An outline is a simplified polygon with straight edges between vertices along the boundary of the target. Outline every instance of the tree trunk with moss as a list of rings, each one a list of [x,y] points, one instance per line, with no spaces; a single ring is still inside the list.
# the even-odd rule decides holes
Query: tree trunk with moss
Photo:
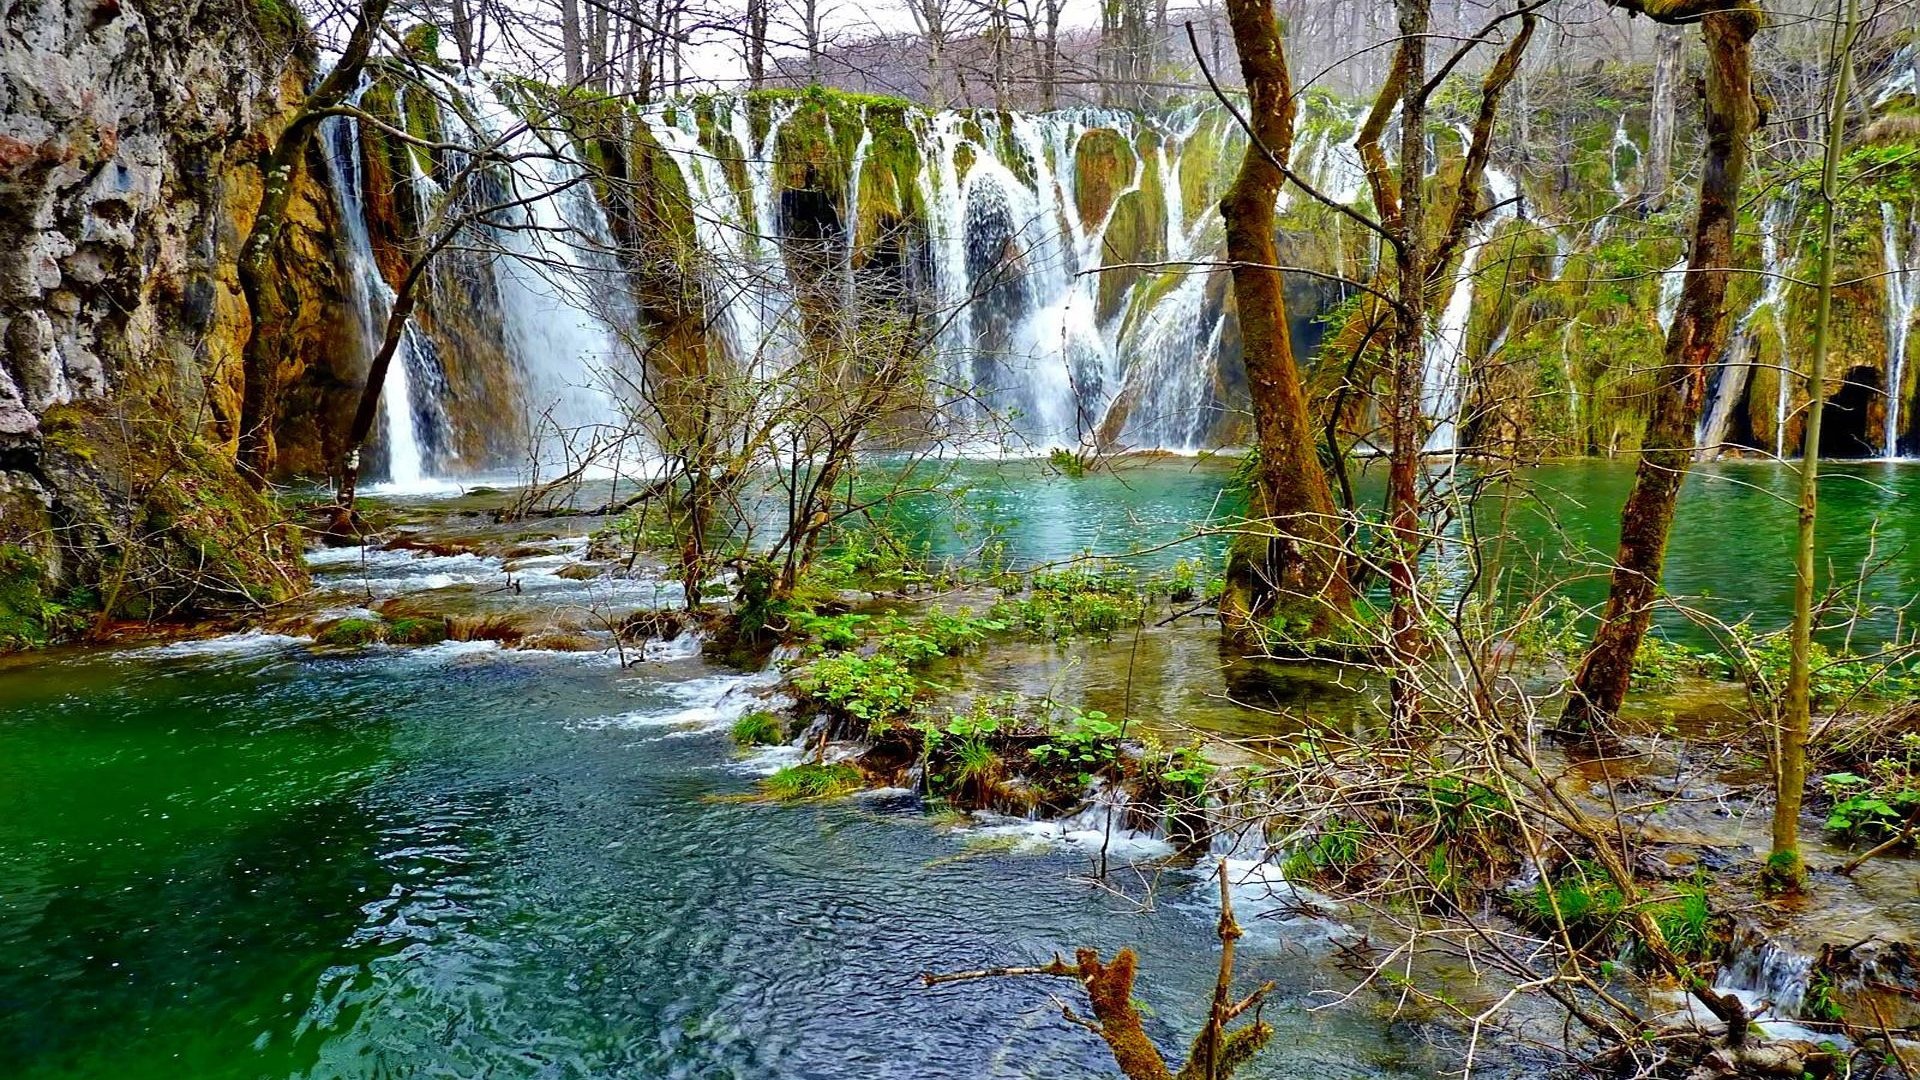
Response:
[[[1704,105],[1707,142],[1694,237],[1677,312],[1666,341],[1664,365],[1652,394],[1652,407],[1632,489],[1621,515],[1621,535],[1603,620],[1575,677],[1572,693],[1562,715],[1562,726],[1583,731],[1617,714],[1628,689],[1635,654],[1649,627],[1678,495],[1693,453],[1694,432],[1705,400],[1708,372],[1725,345],[1729,330],[1725,300],[1733,258],[1733,240],[1751,135],[1760,121],[1752,84],[1751,43],[1763,20],[1752,0],[1727,5],[1719,0],[1612,0],[1615,6],[1668,23],[1699,22],[1707,56]]]
[[[1317,636],[1335,630],[1352,607],[1345,570],[1342,532],[1328,481],[1320,463],[1300,373],[1292,349],[1275,238],[1275,206],[1285,177],[1274,160],[1284,161],[1291,151],[1296,107],[1278,25],[1266,0],[1228,0],[1228,14],[1248,92],[1252,137],[1237,177],[1222,202],[1235,305],[1242,338],[1259,459],[1249,485],[1248,525],[1230,547],[1221,612],[1228,640],[1242,646],[1258,642],[1261,627],[1278,619],[1291,629]]]

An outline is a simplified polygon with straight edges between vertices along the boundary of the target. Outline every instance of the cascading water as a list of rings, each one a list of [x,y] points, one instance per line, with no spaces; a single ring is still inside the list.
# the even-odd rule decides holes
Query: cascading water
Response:
[[[1427,453],[1446,454],[1456,450],[1460,413],[1464,403],[1468,326],[1472,310],[1475,271],[1484,248],[1490,242],[1499,224],[1513,217],[1516,187],[1509,175],[1489,165],[1485,172],[1486,189],[1493,208],[1479,225],[1462,253],[1449,300],[1426,341],[1422,389],[1422,413],[1435,423],[1424,448]],[[1470,141],[1470,133],[1462,132],[1463,143]]]
[[[1676,315],[1685,278],[1687,260],[1684,256],[1662,273],[1660,282],[1657,315],[1663,333],[1670,331]]]
[[[508,344],[524,383],[529,432],[535,439],[540,473],[572,468],[590,458],[606,466],[611,434],[621,429],[619,402],[610,382],[619,354],[612,325],[628,322],[626,292],[614,261],[611,232],[603,211],[570,154],[527,123],[481,80],[467,79],[461,87],[481,129],[477,133],[513,163],[505,176],[513,205],[495,216],[508,219],[492,230],[493,240],[507,255],[494,263],[498,302]]]
[[[365,174],[357,121],[348,117],[332,117],[322,122],[326,172],[340,210],[345,236],[349,291],[357,317],[360,343],[369,359],[380,346],[396,295],[379,270],[368,231],[362,189]],[[381,385],[380,430],[387,463],[386,485],[393,490],[416,491],[438,486],[430,482],[429,451],[435,441],[434,422],[440,418],[438,395],[416,395],[415,384],[437,385],[439,379],[418,380],[430,365],[435,376],[439,369],[426,337],[409,320]],[[368,86],[364,81],[352,99],[356,104]]]
[[[1785,198],[1770,203],[1761,220],[1762,267],[1769,269],[1761,294],[1736,323],[1724,353],[1712,368],[1705,405],[1695,433],[1698,456],[1710,460],[1718,455],[1726,444],[1736,410],[1746,402],[1753,374],[1754,322],[1764,314],[1771,316],[1780,348],[1780,366],[1775,405],[1775,454],[1784,457],[1785,433],[1792,374],[1784,321],[1785,273],[1771,272],[1779,266],[1778,240],[1792,206]]]
[[[880,269],[899,278],[872,296],[928,313],[938,380],[931,392],[961,449],[1084,447],[1199,449],[1224,438],[1235,380],[1229,364],[1231,295],[1220,260],[1225,231],[1214,204],[1243,142],[1222,112],[1191,105],[1156,117],[1094,108],[1033,115],[910,111],[878,120],[871,106],[806,113],[806,134],[783,139],[784,126],[811,106],[806,99],[718,99],[652,106],[628,116],[677,173],[690,221],[687,275],[700,289],[709,339],[734,368],[768,381],[793,362],[818,320],[795,290],[817,288],[817,267],[846,312],[832,333],[854,335],[878,243],[889,245]],[[498,311],[488,311],[520,384],[507,404],[524,404],[546,470],[569,464],[624,427],[615,371],[646,348],[619,335],[636,314],[611,227],[565,134],[542,128],[537,103],[463,73],[446,77],[443,142],[492,146],[504,163],[490,173],[504,207],[484,235],[493,254],[483,271]],[[1489,169],[1495,209],[1464,252],[1455,290],[1429,341],[1427,407],[1439,424],[1431,449],[1451,450],[1465,382],[1462,361],[1476,265],[1496,225],[1512,215],[1513,181]],[[387,417],[396,480],[420,483],[453,455],[433,411],[447,391],[428,335],[412,333],[385,392],[414,406]],[[1364,199],[1365,183],[1352,138],[1325,127],[1298,147],[1294,167],[1337,203]],[[816,185],[811,162],[802,188],[779,155],[789,143],[844,154]],[[416,161],[411,182],[423,222],[448,197],[435,180],[456,173],[442,161],[423,173]],[[354,265],[371,266],[362,206],[342,181]],[[382,290],[377,272],[360,275],[376,312]],[[1122,289],[1102,272],[1135,262]],[[1105,145],[1089,156],[1085,140],[1096,131]],[[899,135],[915,144],[903,170]],[[1081,176],[1088,160],[1113,173]]]
[[[1883,455],[1890,459],[1901,457],[1902,398],[1908,347],[1916,306],[1920,306],[1920,269],[1906,264],[1920,245],[1920,237],[1911,236],[1904,254],[1900,246],[1895,211],[1891,204],[1881,203],[1883,249],[1887,270],[1887,395],[1882,445]]]

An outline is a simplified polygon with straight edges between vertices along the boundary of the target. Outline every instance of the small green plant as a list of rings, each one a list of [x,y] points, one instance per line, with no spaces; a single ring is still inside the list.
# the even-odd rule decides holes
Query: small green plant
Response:
[[[1644,689],[1664,689],[1672,687],[1685,677],[1699,677],[1717,675],[1726,668],[1724,657],[1669,640],[1656,631],[1644,637],[1635,655],[1632,677],[1634,687]]]
[[[1171,751],[1159,774],[1160,781],[1174,794],[1191,797],[1198,796],[1204,792],[1209,779],[1218,768],[1205,760],[1198,746],[1177,748]]]
[[[731,737],[738,746],[749,747],[779,745],[787,740],[785,725],[776,714],[762,710],[748,713],[735,721],[730,730]]]
[[[1843,1023],[1845,1019],[1845,1010],[1835,997],[1835,986],[1831,977],[1826,971],[1816,970],[1811,974],[1800,1012],[1804,1018],[1833,1023]]]
[[[1032,747],[1029,752],[1035,763],[1076,770],[1081,784],[1090,783],[1094,773],[1111,765],[1118,759],[1120,751],[1120,726],[1110,720],[1103,711],[1074,708],[1070,712],[1067,722],[1053,731],[1046,740]]]
[[[826,650],[839,650],[858,644],[861,639],[860,627],[872,618],[868,615],[856,613],[821,615],[808,611],[795,609],[787,612],[788,619],[795,631],[807,637],[818,648]]]
[[[1318,829],[1309,841],[1295,849],[1282,863],[1282,873],[1290,881],[1310,881],[1325,876],[1343,874],[1359,863],[1362,856],[1365,827],[1360,822],[1335,817]]]
[[[1709,958],[1716,949],[1715,917],[1705,883],[1702,879],[1677,885],[1675,898],[1652,906],[1649,913],[1670,948],[1683,960],[1700,961]]]
[[[1625,902],[1619,889],[1603,869],[1586,863],[1575,863],[1556,878],[1546,878],[1511,898],[1516,918],[1537,930],[1554,931],[1563,922],[1567,929],[1583,936],[1605,930],[1622,912]]]
[[[805,763],[785,767],[760,781],[762,790],[768,796],[783,801],[834,798],[860,789],[865,782],[858,768],[844,762],[827,763]]]
[[[1881,777],[1879,782],[1848,772],[1830,773],[1822,779],[1826,791],[1835,800],[1826,823],[1827,828],[1851,840],[1884,840],[1896,834],[1920,814],[1920,782],[1911,774],[1887,769],[1889,775]]]

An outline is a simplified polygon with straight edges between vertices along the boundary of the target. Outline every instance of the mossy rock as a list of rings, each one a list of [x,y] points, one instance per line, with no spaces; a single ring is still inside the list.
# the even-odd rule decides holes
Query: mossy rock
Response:
[[[357,646],[381,643],[388,641],[389,627],[385,621],[378,618],[349,617],[341,619],[325,627],[316,636],[316,641],[322,645],[339,646]]]
[[[1088,228],[1104,220],[1120,191],[1132,184],[1141,164],[1130,141],[1118,132],[1108,128],[1097,128],[1083,133],[1075,148],[1075,171],[1074,198],[1081,222]]]

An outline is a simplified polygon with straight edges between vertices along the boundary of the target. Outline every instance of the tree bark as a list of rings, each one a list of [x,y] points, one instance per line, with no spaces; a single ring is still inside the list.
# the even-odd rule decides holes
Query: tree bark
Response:
[[[1693,454],[1693,434],[1705,397],[1707,375],[1729,334],[1725,308],[1740,190],[1748,160],[1750,137],[1760,120],[1752,85],[1751,43],[1763,20],[1754,0],[1739,0],[1731,8],[1721,0],[1612,0],[1616,6],[1666,22],[1699,21],[1707,57],[1704,106],[1707,141],[1692,249],[1677,312],[1670,330],[1633,488],[1621,513],[1621,535],[1603,620],[1579,669],[1562,716],[1562,726],[1581,731],[1606,721],[1619,711],[1630,682],[1633,659],[1649,625],[1678,493]]]
[[[1424,223],[1426,37],[1430,20],[1429,0],[1397,0],[1402,56],[1401,134],[1397,264],[1399,308],[1390,341],[1388,522],[1392,540],[1386,568],[1391,602],[1389,637],[1392,671],[1390,694],[1395,724],[1406,724],[1418,711],[1417,680],[1409,676],[1426,648],[1418,602],[1417,557],[1422,545],[1418,472],[1425,439],[1421,402],[1424,376],[1428,270]]]
[[[1221,611],[1229,642],[1255,642],[1261,626],[1276,615],[1312,635],[1326,634],[1351,611],[1351,596],[1345,574],[1341,531],[1329,486],[1316,451],[1314,433],[1291,342],[1274,234],[1275,206],[1285,176],[1266,153],[1283,162],[1291,151],[1296,107],[1279,29],[1267,0],[1228,0],[1227,10],[1249,96],[1249,120],[1255,144],[1248,146],[1239,172],[1221,205],[1260,460],[1249,495],[1249,518],[1270,528],[1237,536],[1230,551]]]
[[[561,0],[562,48],[565,81],[570,88],[580,86],[584,75],[582,61],[583,55],[582,32],[579,7],[579,0]]]

